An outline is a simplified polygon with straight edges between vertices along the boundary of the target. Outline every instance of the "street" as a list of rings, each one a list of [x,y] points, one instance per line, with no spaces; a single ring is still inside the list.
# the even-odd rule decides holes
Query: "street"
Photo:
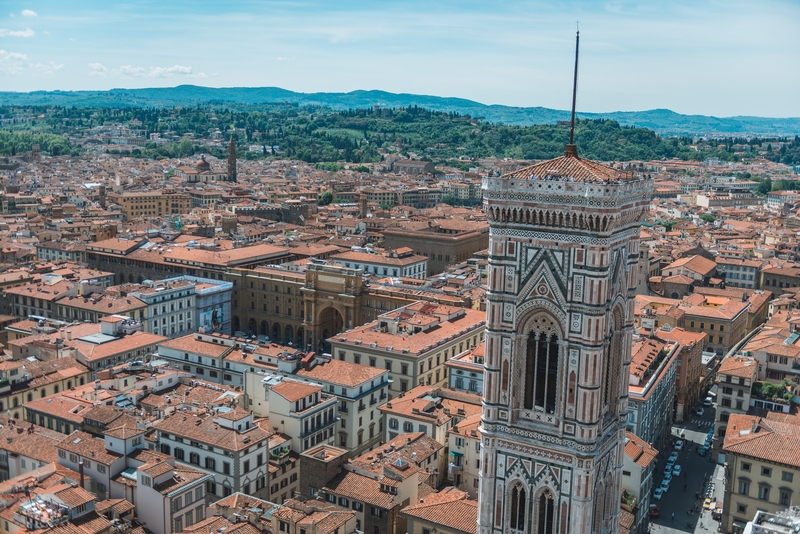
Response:
[[[708,433],[713,427],[715,407],[706,407],[703,416],[693,415],[680,424],[673,424],[672,435],[676,438],[684,433],[686,439],[683,450],[679,452],[676,464],[681,466],[681,474],[677,477],[673,477],[669,490],[663,495],[660,501],[651,497],[651,502],[661,506],[661,516],[651,520],[651,531],[667,533],[706,533],[718,531],[719,523],[711,518],[711,511],[702,508],[708,483],[704,483],[704,477],[710,477],[713,488],[711,496],[712,502],[722,502],[724,494],[723,478],[723,469],[710,459],[716,459],[716,452],[720,445],[720,440],[716,437],[713,442],[713,449],[704,456],[700,456],[697,451],[704,443]],[[654,476],[653,488],[660,486],[668,458],[674,449],[670,448],[661,452]],[[687,512],[696,506],[699,511],[691,514]],[[699,499],[695,499],[697,494],[701,495]]]

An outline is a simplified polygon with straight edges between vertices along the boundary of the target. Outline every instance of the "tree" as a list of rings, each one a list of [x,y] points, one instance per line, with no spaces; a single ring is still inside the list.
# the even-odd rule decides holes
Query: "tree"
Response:
[[[194,152],[194,146],[191,140],[187,138],[182,138],[179,144],[178,151],[179,157],[186,157],[192,155]]]
[[[444,195],[441,199],[442,204],[443,203],[448,204],[451,206],[455,206],[458,204],[458,200],[455,196],[451,195]]]
[[[709,213],[705,213],[701,215],[700,214],[700,219],[708,223],[713,223],[716,219],[717,218]]]
[[[318,201],[318,205],[323,206],[330,205],[333,201],[333,193],[330,191],[326,191],[319,197]]]
[[[671,232],[673,227],[674,227],[675,223],[674,221],[664,221],[660,222],[660,225],[664,227],[667,232]]]

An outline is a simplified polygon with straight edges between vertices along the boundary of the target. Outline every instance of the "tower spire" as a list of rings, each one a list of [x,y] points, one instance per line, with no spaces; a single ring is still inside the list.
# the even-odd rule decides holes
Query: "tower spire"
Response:
[[[576,30],[576,45],[574,70],[573,89],[571,113],[570,132],[569,143],[566,147],[565,152],[565,156],[570,156],[577,157],[577,148],[574,142],[575,116],[576,112],[577,79],[578,71],[579,34],[579,30]]]

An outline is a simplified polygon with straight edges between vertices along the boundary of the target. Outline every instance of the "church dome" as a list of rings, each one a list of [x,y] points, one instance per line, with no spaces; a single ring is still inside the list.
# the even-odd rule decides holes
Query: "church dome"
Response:
[[[202,155],[200,160],[196,163],[195,167],[198,171],[209,170],[210,170],[210,165],[205,159],[204,155]]]

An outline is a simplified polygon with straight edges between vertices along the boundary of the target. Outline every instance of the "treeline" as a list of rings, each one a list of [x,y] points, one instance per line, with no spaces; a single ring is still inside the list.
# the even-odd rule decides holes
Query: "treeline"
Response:
[[[48,155],[57,156],[71,153],[69,140],[62,136],[49,133],[36,134],[28,131],[13,131],[0,129],[0,156],[12,156],[21,155],[32,150],[33,144],[39,144],[41,153]]]
[[[509,126],[484,122],[482,118],[450,112],[438,112],[414,106],[398,109],[371,108],[336,111],[320,107],[291,105],[227,106],[210,104],[206,106],[179,108],[0,108],[0,117],[31,112],[45,117],[3,130],[7,142],[0,144],[0,155],[13,155],[30,143],[36,131],[43,153],[67,153],[70,147],[63,136],[85,136],[91,128],[121,124],[143,131],[144,135],[159,133],[164,136],[206,138],[215,132],[223,135],[223,145],[232,134],[240,146],[239,157],[245,159],[279,158],[296,159],[312,163],[344,161],[355,163],[379,162],[385,150],[412,153],[435,162],[488,157],[532,159],[548,159],[562,154],[569,137],[569,129],[555,125]],[[698,143],[688,138],[664,138],[645,128],[623,127],[614,120],[578,120],[575,137],[581,156],[604,161],[654,160],[665,158],[695,160],[716,157],[723,161],[738,161],[741,144],[739,139],[716,140]],[[184,139],[163,145],[149,144],[133,150],[132,156],[147,158],[183,157],[200,152],[225,158],[225,150]],[[794,165],[800,164],[800,138],[775,140],[775,150],[767,150],[766,158]],[[763,140],[747,140],[746,157],[763,153]],[[461,167],[468,167],[469,163],[459,162]]]

